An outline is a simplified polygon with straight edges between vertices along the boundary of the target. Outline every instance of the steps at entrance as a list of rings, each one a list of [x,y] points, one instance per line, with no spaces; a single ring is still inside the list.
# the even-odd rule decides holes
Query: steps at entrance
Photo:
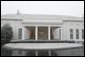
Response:
[[[12,40],[11,43],[75,43],[75,41],[68,41],[56,40]]]

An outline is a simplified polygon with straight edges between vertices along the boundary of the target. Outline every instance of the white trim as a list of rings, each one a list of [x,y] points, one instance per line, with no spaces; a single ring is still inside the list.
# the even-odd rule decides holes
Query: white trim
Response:
[[[48,40],[51,40],[50,35],[50,26],[48,26]]]
[[[35,40],[38,40],[38,26],[36,26],[35,29]]]
[[[49,27],[62,27],[62,25],[53,25],[47,24],[49,25],[45,24],[23,24],[23,26],[35,26],[33,27],[38,26],[38,27],[41,26],[39,27],[44,26],[42,27],[46,26],[45,27],[51,26]]]

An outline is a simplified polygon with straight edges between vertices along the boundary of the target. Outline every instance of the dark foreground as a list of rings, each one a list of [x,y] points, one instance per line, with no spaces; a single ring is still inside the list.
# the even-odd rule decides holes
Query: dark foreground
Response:
[[[80,47],[78,48],[74,48],[68,49],[56,50],[55,50],[52,52],[53,56],[84,56],[84,47]],[[20,55],[13,52],[16,50],[8,50],[4,48],[1,48],[1,56],[18,56]],[[29,53],[25,56],[32,56],[32,51],[31,53]],[[40,55],[42,56],[43,53],[46,53],[44,52],[40,52],[39,50]],[[20,50],[20,53],[17,49],[16,52],[17,50],[20,54],[21,52]],[[26,50],[26,52],[27,52],[27,51]],[[34,54],[33,53],[33,55],[34,55]],[[44,56],[44,55],[43,54],[43,56]],[[51,56],[52,56],[52,55],[51,54]]]

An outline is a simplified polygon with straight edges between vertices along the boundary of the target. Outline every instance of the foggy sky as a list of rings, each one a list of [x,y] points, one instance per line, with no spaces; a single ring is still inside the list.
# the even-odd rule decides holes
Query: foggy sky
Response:
[[[84,15],[84,1],[1,1],[1,15],[6,14],[16,14],[18,9],[19,9],[22,14],[44,14],[57,15],[64,15],[77,16],[82,16],[83,13]]]

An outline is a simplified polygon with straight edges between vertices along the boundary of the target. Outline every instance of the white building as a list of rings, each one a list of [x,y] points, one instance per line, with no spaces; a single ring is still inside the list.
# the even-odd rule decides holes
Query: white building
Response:
[[[22,14],[16,13],[18,14],[10,14],[2,15],[1,18],[1,26],[2,26],[7,23],[11,25],[12,26],[14,35],[13,40],[67,40],[71,41],[69,40],[78,41],[84,41],[84,19],[82,18],[70,16],[53,15],[45,15],[31,14]]]
[[[15,14],[9,14],[1,15],[1,26],[4,26],[6,24],[10,24],[13,29],[13,36],[14,36],[12,40],[16,42],[17,41],[29,41],[27,42],[32,41],[37,42],[37,41],[41,42],[45,41],[43,42],[51,41],[49,42],[54,41],[69,41],[80,42],[84,42],[84,18],[77,17],[71,16],[55,15],[47,15],[31,14],[22,14],[19,13]],[[50,48],[51,50],[53,47],[51,47],[55,45],[53,44],[52,43],[47,45],[46,43],[45,45],[41,43],[42,44],[37,43],[39,44],[34,44],[31,46],[27,48],[31,49],[35,47],[35,49],[39,49],[37,48],[41,47],[41,44],[45,46],[45,47],[40,48],[43,49],[45,48],[48,49]],[[26,45],[32,45],[30,44],[22,44],[21,42],[22,46],[24,45],[26,46],[22,48],[25,48],[28,46]],[[65,47],[64,45],[62,44],[62,48],[63,47]],[[12,45],[15,49],[16,48],[14,44],[14,46]],[[70,47],[72,46],[70,45],[66,44]],[[17,55],[17,51],[13,51],[16,53]],[[60,46],[58,47],[57,48],[60,48],[61,46]],[[76,44],[75,45],[72,44],[74,47]],[[36,54],[37,56],[37,52],[36,50]],[[56,48],[57,47],[55,46],[54,48]],[[24,51],[23,55],[25,53]],[[18,46],[20,46],[19,44]],[[39,51],[38,53],[40,53]],[[48,46],[50,47],[47,47]]]

